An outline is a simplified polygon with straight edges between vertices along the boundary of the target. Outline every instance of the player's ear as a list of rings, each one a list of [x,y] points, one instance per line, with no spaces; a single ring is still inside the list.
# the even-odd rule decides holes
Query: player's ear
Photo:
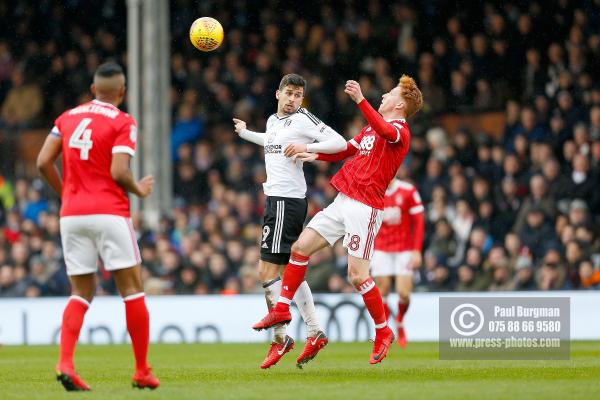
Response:
[[[91,84],[90,89],[93,95],[96,96],[96,88],[95,84]]]
[[[281,93],[280,90],[276,90],[275,96],[277,100],[279,100],[280,94]]]
[[[398,110],[401,110],[406,108],[406,105],[404,101],[403,100],[396,104],[396,106],[394,108]]]

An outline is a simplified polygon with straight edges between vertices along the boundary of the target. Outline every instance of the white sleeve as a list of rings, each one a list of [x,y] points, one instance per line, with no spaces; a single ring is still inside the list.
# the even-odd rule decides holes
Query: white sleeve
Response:
[[[54,136],[58,138],[62,138],[60,137],[62,136],[57,126],[54,126],[50,132],[49,134]]]
[[[264,146],[264,133],[256,132],[248,130],[249,129],[243,129],[239,134],[239,136],[243,139],[254,143],[261,146]]]
[[[317,143],[313,143],[307,144],[307,152],[316,153],[318,152],[328,154],[337,153],[346,149],[347,147],[347,142],[340,134],[322,122],[319,126],[315,126],[311,129],[307,130],[309,136],[313,138]]]

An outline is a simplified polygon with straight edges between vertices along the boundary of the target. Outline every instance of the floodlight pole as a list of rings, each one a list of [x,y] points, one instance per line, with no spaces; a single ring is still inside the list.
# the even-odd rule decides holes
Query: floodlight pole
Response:
[[[129,92],[128,99],[130,112],[139,123],[138,155],[133,167],[136,177],[151,174],[156,179],[153,194],[142,201],[141,206],[145,223],[151,228],[158,228],[160,217],[170,212],[172,200],[172,164],[170,150],[170,136],[171,126],[169,89],[170,91],[169,6],[168,0],[127,0],[128,18],[128,78]]]

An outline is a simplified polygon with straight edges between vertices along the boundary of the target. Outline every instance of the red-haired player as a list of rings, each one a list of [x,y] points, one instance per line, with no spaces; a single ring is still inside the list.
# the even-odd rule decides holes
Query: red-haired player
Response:
[[[361,295],[374,322],[376,335],[370,363],[375,364],[384,359],[395,336],[388,326],[380,292],[369,274],[370,262],[373,252],[374,242],[382,221],[385,191],[398,170],[409,148],[410,133],[406,119],[414,115],[422,106],[422,95],[413,79],[404,75],[390,92],[384,94],[377,113],[363,96],[358,82],[350,80],[346,84],[345,91],[358,105],[368,123],[358,135],[348,142],[346,150],[335,154],[322,154],[298,153],[293,156],[303,161],[339,161],[350,157],[330,182],[339,192],[333,203],[316,215],[293,245],[290,260],[284,272],[281,294],[277,305],[259,322],[252,327],[257,330],[269,328],[277,324],[291,321],[289,305],[298,287],[304,279],[310,256],[320,249],[333,244],[342,237],[344,245],[348,250],[348,276]]]
[[[398,312],[396,316],[397,336],[397,342],[402,347],[406,347],[406,337],[403,325],[403,319],[409,305],[412,288],[413,271],[421,266],[422,260],[421,252],[423,243],[425,222],[424,217],[424,208],[419,194],[414,184],[398,179],[393,179],[385,194],[383,222],[375,241],[375,249],[371,265],[371,274],[380,290],[382,296],[387,319],[389,318],[390,310],[386,300],[391,288],[392,277],[395,276],[396,290],[399,296]]]

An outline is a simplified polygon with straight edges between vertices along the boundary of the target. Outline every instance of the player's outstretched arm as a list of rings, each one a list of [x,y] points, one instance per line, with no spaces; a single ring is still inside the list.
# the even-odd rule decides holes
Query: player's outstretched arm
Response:
[[[333,162],[341,161],[349,157],[354,155],[358,150],[351,142],[347,142],[345,150],[333,154],[317,153],[315,155],[315,159],[320,161]],[[310,152],[306,154],[311,154]]]
[[[61,138],[51,134],[47,136],[47,137],[37,158],[37,168],[40,173],[56,193],[60,196],[62,192],[62,179],[58,170],[55,164],[55,162],[61,152]]]
[[[364,116],[375,132],[387,140],[392,142],[396,142],[400,141],[401,137],[399,128],[390,123],[386,122],[384,118],[377,112],[363,96],[361,90],[359,83],[350,79],[346,84],[345,91],[356,103]]]
[[[334,154],[345,150],[347,145],[343,136],[333,129],[324,123],[321,123],[313,127],[309,132],[310,137],[315,140],[315,143],[310,143],[306,145],[306,151],[312,153],[319,153]]]
[[[111,170],[111,176],[116,182],[128,192],[132,193],[139,197],[145,198],[151,194],[153,188],[154,180],[153,176],[149,175],[144,177],[136,182],[130,168],[130,162],[131,156],[126,153],[115,153],[112,155]]]
[[[264,133],[254,132],[247,129],[245,121],[235,118],[233,118],[234,125],[235,131],[242,139],[246,140],[261,146],[264,146]]]
[[[315,153],[334,154],[345,150],[346,146],[346,140],[334,130],[325,125],[326,129],[330,130],[326,137],[318,137],[322,140],[315,143],[305,144],[289,144],[284,150],[284,155],[287,157],[291,157],[299,153]]]

